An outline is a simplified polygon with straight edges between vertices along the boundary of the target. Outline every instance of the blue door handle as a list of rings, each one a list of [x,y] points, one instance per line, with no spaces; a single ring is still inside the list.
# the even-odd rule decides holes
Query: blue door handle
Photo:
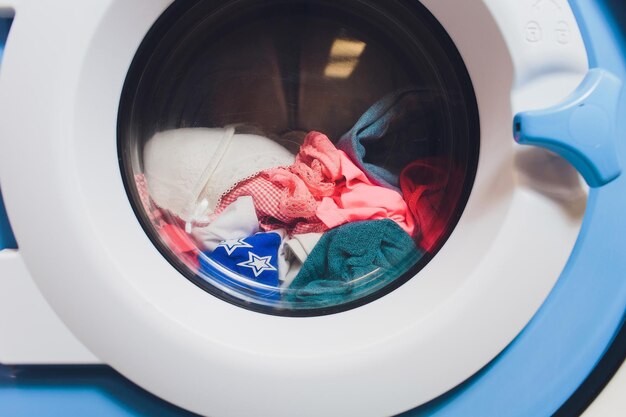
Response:
[[[624,100],[622,100],[623,84],[619,76],[624,76],[624,64],[622,56],[625,46],[615,19],[605,18],[611,14],[606,0],[570,0],[570,4],[578,20],[581,32],[587,49],[590,70],[576,91],[562,103],[546,110],[519,113],[515,118],[513,129],[517,143],[541,146],[559,154],[571,163],[581,174],[590,187],[600,187],[613,181],[622,173],[616,145],[616,140],[624,140],[625,126],[622,120],[626,112]]]
[[[620,98],[622,91],[622,81],[610,72],[597,68],[590,70],[576,91],[562,103],[549,109],[520,113],[514,119],[514,137],[518,143],[543,147],[558,154],[570,162],[580,173],[590,187],[599,187],[607,184],[622,174],[615,143],[616,138],[624,136],[618,131],[620,126],[618,122],[619,115],[624,113],[620,107]]]

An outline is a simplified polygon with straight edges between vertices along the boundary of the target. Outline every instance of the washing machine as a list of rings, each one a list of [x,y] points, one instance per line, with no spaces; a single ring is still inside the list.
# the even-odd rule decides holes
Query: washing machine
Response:
[[[611,0],[117,0],[0,0],[0,354],[0,415],[7,416],[249,416],[601,416],[626,416],[626,370],[617,371],[626,356],[626,331],[621,331],[626,305],[626,183],[621,171],[626,159],[623,82],[626,78],[626,6]]]

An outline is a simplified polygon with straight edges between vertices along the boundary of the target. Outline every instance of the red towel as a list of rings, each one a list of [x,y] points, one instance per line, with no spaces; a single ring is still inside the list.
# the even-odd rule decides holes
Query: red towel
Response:
[[[446,232],[450,226],[462,192],[463,178],[461,170],[451,165],[451,161],[446,158],[426,158],[411,163],[402,170],[400,177],[400,186],[405,200],[416,222],[416,227],[413,236],[419,243],[421,247],[430,252],[435,248],[441,238]]]

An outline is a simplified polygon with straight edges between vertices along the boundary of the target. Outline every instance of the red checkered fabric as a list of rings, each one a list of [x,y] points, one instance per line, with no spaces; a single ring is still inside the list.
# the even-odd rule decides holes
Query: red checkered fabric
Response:
[[[314,216],[306,218],[300,217],[290,217],[282,210],[280,204],[285,200],[284,193],[286,189],[269,181],[262,173],[252,178],[245,180],[240,183],[231,191],[222,197],[214,214],[220,214],[223,210],[242,196],[251,196],[253,200],[257,216],[259,219],[261,229],[266,231],[284,228],[290,235],[297,234],[319,232],[323,232],[328,229],[318,218]]]

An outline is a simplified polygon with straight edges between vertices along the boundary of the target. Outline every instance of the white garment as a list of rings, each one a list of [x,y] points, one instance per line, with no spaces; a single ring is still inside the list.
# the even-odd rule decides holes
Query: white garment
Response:
[[[145,144],[143,152],[144,172],[151,198],[160,208],[168,210],[186,222],[193,222],[214,211],[221,196],[237,183],[262,171],[272,168],[291,165],[296,159],[290,152],[273,140],[258,135],[244,134],[236,134],[233,127],[223,129],[217,128],[187,128],[164,131],[156,134]]]
[[[291,267],[291,262],[285,255],[285,244],[287,240],[286,238],[288,234],[285,229],[277,229],[270,232],[278,233],[281,237],[281,243],[278,249],[277,259],[279,280],[283,282],[287,274]]]
[[[215,250],[221,241],[247,238],[259,232],[259,223],[256,213],[252,197],[250,196],[242,196],[230,205],[216,218],[206,226],[201,227],[191,226],[191,233],[198,243],[199,247],[203,250]]]
[[[299,272],[310,253],[322,237],[323,233],[308,233],[304,234],[298,234],[289,239],[283,240],[279,252],[279,259],[284,258],[284,262],[287,266],[284,273],[280,272],[279,277],[282,282],[281,286],[286,289],[293,281]]]

